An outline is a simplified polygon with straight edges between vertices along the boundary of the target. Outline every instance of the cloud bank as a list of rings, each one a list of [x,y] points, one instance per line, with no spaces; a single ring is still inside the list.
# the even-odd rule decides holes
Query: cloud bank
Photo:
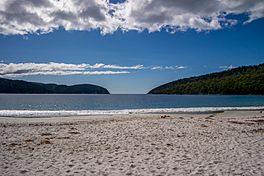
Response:
[[[107,75],[120,74],[124,74],[131,73],[128,71],[121,71],[123,70],[142,69],[143,67],[142,65],[128,66],[110,65],[99,63],[101,64],[96,64],[92,65],[88,64],[73,64],[59,63],[51,62],[49,63],[11,63],[7,64],[3,63],[0,63],[0,76],[19,76],[40,75]],[[118,71],[113,71],[113,68],[114,69],[118,69]],[[112,70],[104,70],[106,69],[112,69]],[[99,70],[94,70],[96,69],[101,69]]]
[[[154,66],[149,69],[154,70],[176,70],[185,69],[188,67],[186,66]]]
[[[109,34],[119,29],[125,31],[134,30],[138,31],[147,30],[150,32],[157,31],[164,29],[170,32],[183,31],[189,29],[193,29],[199,31],[220,29],[227,26],[231,26],[236,24],[237,20],[230,17],[230,15],[245,14],[249,17],[244,23],[248,23],[254,20],[264,17],[264,4],[263,0],[127,0],[123,3],[114,4],[107,0],[0,0],[0,34],[7,35],[13,35],[17,34],[22,35],[34,33],[40,34],[50,32],[62,26],[65,30],[73,30],[84,31],[88,30],[99,29],[102,34]]]
[[[42,75],[109,75],[122,74],[126,74],[130,73],[130,70],[166,70],[183,69],[188,67],[182,66],[158,66],[146,67],[143,65],[124,66],[113,64],[109,64],[97,63],[93,65],[89,64],[73,64],[59,63],[52,62],[48,63],[7,63],[9,64],[4,63],[0,63],[0,76],[9,76],[14,77],[19,76]]]

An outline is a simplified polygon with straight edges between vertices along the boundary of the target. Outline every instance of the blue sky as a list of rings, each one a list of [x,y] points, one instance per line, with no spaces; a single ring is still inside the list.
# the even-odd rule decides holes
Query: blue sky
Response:
[[[212,29],[189,26],[180,29],[168,28],[174,32],[172,33],[165,31],[169,29],[162,27],[157,29],[152,26],[144,26],[139,29],[126,25],[108,33],[102,33],[102,29],[90,27],[84,30],[68,30],[64,25],[43,34],[38,30],[28,32],[25,28],[26,33],[21,34],[20,31],[2,30],[0,26],[0,63],[2,68],[12,70],[16,69],[17,73],[2,75],[8,78],[49,83],[69,84],[90,83],[100,85],[106,88],[112,93],[145,93],[156,86],[164,83],[182,78],[223,70],[233,67],[244,65],[251,65],[264,63],[264,19],[260,17],[245,24],[242,23],[251,17],[246,14],[241,14],[237,15],[227,16],[224,18],[235,20],[236,24],[222,26],[216,29],[214,25]],[[25,67],[17,64],[49,64],[51,62],[77,65],[86,64],[85,67],[89,72],[100,71],[110,71],[118,73],[90,74],[41,74],[17,74],[20,73],[17,69]],[[104,64],[104,66],[96,68],[95,64]]]

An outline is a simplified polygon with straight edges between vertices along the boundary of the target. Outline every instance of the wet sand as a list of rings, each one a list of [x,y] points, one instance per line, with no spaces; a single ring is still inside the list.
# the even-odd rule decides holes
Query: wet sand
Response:
[[[250,175],[259,176],[264,175],[264,112],[258,111],[227,111],[223,112],[196,114],[140,114],[118,115],[86,116],[55,118],[0,118],[0,175]]]

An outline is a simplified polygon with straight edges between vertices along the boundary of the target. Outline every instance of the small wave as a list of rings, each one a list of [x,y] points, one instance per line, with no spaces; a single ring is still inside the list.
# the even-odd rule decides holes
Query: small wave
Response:
[[[262,107],[206,107],[184,108],[170,108],[148,109],[134,109],[112,110],[59,110],[55,111],[51,110],[52,111],[46,110],[0,110],[0,117],[25,117],[29,118],[38,117],[56,117],[77,116],[87,116],[91,115],[118,114],[139,114],[160,113],[196,113],[209,112],[222,111],[243,110],[243,111],[250,110],[264,110],[264,106],[260,106]]]

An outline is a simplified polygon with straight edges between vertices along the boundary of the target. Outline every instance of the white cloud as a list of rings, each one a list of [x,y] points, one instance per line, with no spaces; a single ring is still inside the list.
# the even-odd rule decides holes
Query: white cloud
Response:
[[[216,30],[228,26],[235,25],[237,21],[227,16],[234,14],[247,14],[249,19],[245,23],[264,17],[264,4],[263,0],[128,0],[123,3],[112,4],[107,0],[18,0],[0,0],[0,34],[8,35],[17,34],[23,35],[33,33],[38,33],[38,34],[51,32],[55,29],[62,27],[68,30],[87,30],[100,29],[102,34],[112,33],[118,29],[126,31],[133,30],[141,31],[146,29],[151,32],[165,29],[170,32],[175,32],[179,30],[183,31],[189,29],[193,29],[198,31],[209,30]]]
[[[52,62],[48,63],[11,63],[7,64],[3,63],[0,63],[0,75],[5,76],[12,76],[41,75],[93,75],[122,74],[131,73],[127,71],[118,71],[106,70],[105,69],[114,69],[122,70],[127,69],[125,70],[138,69],[142,69],[144,65],[126,66],[113,65],[101,64],[96,64],[92,65],[88,64],[71,64],[59,63]],[[103,69],[104,70],[94,71],[88,71],[94,69]]]
[[[184,66],[158,66],[146,67],[143,65],[124,66],[113,64],[109,64],[97,63],[93,65],[84,63],[80,64],[76,64],[56,63],[54,62],[46,63],[2,63],[0,62],[0,76],[10,76],[14,77],[17,76],[40,75],[105,75],[122,74],[126,74],[131,73],[127,70],[171,70],[184,69],[188,67]]]
[[[20,34],[22,35],[30,33],[45,33],[50,32],[57,28],[61,26],[68,30],[83,30],[100,29],[101,34],[110,33],[118,29],[118,20],[112,17],[112,15],[108,12],[112,9],[109,4],[106,0],[60,0],[61,1],[55,0],[1,0],[0,5],[0,33],[7,35],[8,34]]]
[[[100,64],[91,65],[87,65],[87,68],[96,69],[100,68],[115,69],[143,69],[144,67],[143,65],[127,66],[114,65],[110,65],[99,63]]]
[[[164,28],[172,32],[179,30],[183,31],[190,28],[198,31],[207,30],[214,30],[219,29],[225,26],[234,25],[236,24],[236,20],[227,18],[227,15],[232,14],[238,14],[247,13],[249,16],[249,21],[264,17],[264,4],[263,0],[198,0],[151,0],[129,0],[123,4],[121,10],[117,12],[118,16],[124,19],[122,26],[125,30],[135,29],[140,31],[141,30],[148,29],[150,32],[155,31],[159,31]]]
[[[152,70],[162,70],[163,67],[161,66],[155,66],[150,69]]]
[[[154,70],[174,70],[185,69],[188,67],[186,66],[154,66],[149,69]]]
[[[232,65],[229,65],[225,66],[221,66],[218,68],[223,69],[231,69],[236,68],[236,67]]]
[[[125,71],[82,71],[84,72],[78,71],[52,71],[50,72],[39,71],[35,72],[31,72],[16,74],[18,73],[9,73],[2,76],[15,77],[24,76],[41,75],[54,75],[58,76],[73,75],[110,75],[123,74],[127,74],[131,72]]]
[[[186,69],[188,67],[186,66],[177,66],[174,68],[179,69]]]

